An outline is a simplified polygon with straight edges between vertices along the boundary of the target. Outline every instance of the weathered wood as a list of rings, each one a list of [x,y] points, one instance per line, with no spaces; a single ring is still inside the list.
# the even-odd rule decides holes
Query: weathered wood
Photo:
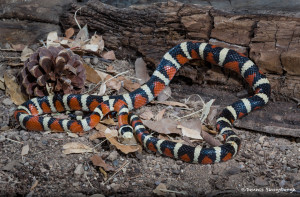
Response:
[[[76,0],[68,0],[64,1],[58,0],[54,0],[50,1],[46,0],[33,0],[29,1],[17,0],[13,1],[7,0],[2,0],[0,3],[0,21],[0,44],[10,43],[15,44],[33,44],[37,42],[41,39],[45,39],[48,33],[52,31],[56,31],[60,34],[60,15],[67,10],[71,3]]]
[[[239,14],[227,13],[217,10],[210,6],[205,6],[186,4],[170,1],[172,2],[159,3],[148,5],[132,6],[128,8],[118,8],[104,4],[96,0],[92,0],[82,7],[77,17],[78,21],[82,24],[88,24],[89,28],[103,34],[107,46],[118,51],[122,48],[128,56],[142,55],[149,61],[157,65],[163,54],[176,44],[186,40],[195,40],[204,41],[234,49],[246,54],[258,64],[268,75],[276,95],[283,95],[289,97],[300,98],[300,55],[300,32],[300,18],[294,16],[259,14]],[[72,9],[61,18],[62,25],[66,28],[73,26],[77,27],[73,18],[74,12],[81,6],[73,4]],[[231,80],[224,81],[223,79],[219,81],[218,73],[211,73],[212,81],[218,83],[227,84],[229,89],[233,85],[227,83]],[[194,82],[202,83],[205,77],[193,77]],[[276,99],[282,99],[283,97],[276,97]]]

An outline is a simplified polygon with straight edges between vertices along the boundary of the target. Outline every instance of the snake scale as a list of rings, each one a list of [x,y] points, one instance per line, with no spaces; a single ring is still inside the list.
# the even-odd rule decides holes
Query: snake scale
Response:
[[[268,79],[261,73],[256,65],[248,58],[244,55],[233,50],[212,45],[207,43],[193,42],[184,42],[172,48],[164,55],[156,70],[148,81],[138,89],[132,92],[121,95],[111,96],[103,96],[72,94],[64,95],[52,95],[29,100],[18,107],[14,114],[15,118],[24,129],[38,131],[50,130],[60,132],[67,131],[76,133],[90,130],[97,125],[99,121],[111,112],[117,113],[118,117],[119,133],[125,137],[131,137],[134,133],[141,144],[147,149],[173,158],[180,159],[187,162],[208,164],[226,161],[235,156],[239,149],[241,141],[232,129],[233,123],[235,120],[244,116],[252,111],[262,107],[269,101],[271,89]],[[146,130],[138,116],[131,114],[131,110],[142,107],[154,99],[170,82],[178,70],[191,59],[201,59],[213,64],[232,70],[240,74],[254,91],[254,95],[248,98],[241,99],[226,107],[218,117],[216,125],[217,130],[224,140],[224,142],[221,146],[204,148],[200,146],[194,147],[165,140],[158,139],[149,134]],[[79,110],[92,113],[82,120],[71,120],[40,116],[40,114]]]

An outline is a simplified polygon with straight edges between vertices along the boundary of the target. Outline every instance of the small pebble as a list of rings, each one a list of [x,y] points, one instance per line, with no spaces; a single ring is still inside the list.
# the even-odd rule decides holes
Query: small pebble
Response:
[[[6,138],[4,137],[6,136],[0,135],[0,142],[4,142]]]
[[[180,170],[172,170],[172,173],[176,175],[179,175],[180,174]]]
[[[102,194],[94,194],[90,196],[88,197],[106,197]]]
[[[226,171],[226,174],[231,175],[232,175],[240,173],[241,169],[240,167],[232,166],[233,167],[229,168],[230,169]]]
[[[112,162],[112,163],[114,167],[118,167],[119,163],[119,161],[117,159]]]
[[[74,172],[75,174],[80,175],[84,173],[83,165],[81,164],[77,165],[77,166]]]
[[[282,188],[285,186],[286,182],[285,180],[281,180],[279,183],[279,186]]]
[[[119,156],[118,152],[116,151],[112,151],[107,158],[108,160],[112,161],[116,160]]]
[[[48,143],[48,141],[46,140],[42,140],[42,144],[45,145],[49,144]]]
[[[97,65],[99,63],[99,59],[95,57],[93,58],[91,63],[94,65]]]
[[[84,58],[84,61],[88,64],[90,64],[90,58]]]
[[[13,104],[12,100],[9,98],[5,98],[2,102],[4,105],[9,106]]]
[[[255,180],[255,184],[259,186],[268,186],[269,184],[266,180],[260,177],[257,177]]]

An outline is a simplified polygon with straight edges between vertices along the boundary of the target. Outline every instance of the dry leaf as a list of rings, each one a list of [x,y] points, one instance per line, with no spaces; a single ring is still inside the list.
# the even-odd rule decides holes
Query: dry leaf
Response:
[[[144,120],[143,123],[145,126],[152,130],[162,134],[172,134],[170,133],[177,134],[182,134],[180,129],[178,129],[176,125],[179,123],[174,120],[170,119],[163,119],[159,121]]]
[[[0,88],[1,90],[5,90],[4,79],[3,77],[0,77]]]
[[[99,167],[99,170],[103,176],[104,181],[106,181],[108,178],[108,176],[106,172],[103,168]]]
[[[30,189],[30,191],[33,191],[37,186],[39,182],[38,180],[35,180]]]
[[[157,194],[158,196],[162,196],[167,195],[167,193],[163,191],[160,190],[167,190],[167,188],[165,184],[161,183],[153,190],[153,193]]]
[[[88,40],[89,39],[89,35],[87,25],[86,25],[81,29],[80,30],[76,36],[75,41],[75,42],[79,42],[78,41],[82,43]]]
[[[54,47],[60,46],[59,40],[58,39],[58,35],[56,31],[51,31],[53,32],[48,33],[46,44],[47,48],[51,46],[56,46]]]
[[[114,51],[110,51],[103,53],[102,56],[104,59],[112,60],[116,60],[115,54]]]
[[[213,136],[202,130],[202,133],[201,134],[203,138],[209,145],[214,147],[216,146],[220,146],[221,144],[221,142],[213,137]]]
[[[167,109],[161,109],[163,110],[159,111],[155,118],[156,121],[158,121],[162,120],[164,114],[166,110]]]
[[[203,106],[203,111],[200,118],[201,122],[203,123],[207,117],[210,111],[210,109],[212,105],[215,100],[216,99],[212,99],[208,102],[204,104],[206,105]]]
[[[60,41],[60,44],[63,46],[70,47],[68,46],[69,40],[65,39],[64,39]]]
[[[75,133],[67,132],[67,135],[70,137],[74,138],[78,138],[79,136],[76,134]]]
[[[127,79],[127,78],[123,76],[120,76],[116,78],[119,79],[117,80],[123,81],[124,87],[125,89],[131,92],[139,88],[140,88],[140,84],[134,82],[129,79]]]
[[[23,63],[24,62],[30,57],[30,55],[34,53],[32,49],[31,49],[26,46],[22,51],[20,59]]]
[[[99,122],[107,125],[116,126],[117,125],[117,121],[116,123],[113,119],[109,118],[107,118],[102,120]]]
[[[69,39],[73,36],[75,31],[74,32],[74,28],[68,28],[65,32],[65,37]]]
[[[199,131],[185,127],[181,125],[177,125],[177,129],[178,128],[182,130],[182,135],[187,137],[195,139],[199,139],[202,140],[203,138],[201,136]]]
[[[99,131],[103,132],[109,127],[107,127],[104,125],[100,123],[98,123],[95,128],[95,129]]]
[[[218,113],[218,108],[221,106],[217,105],[219,106],[211,106],[210,112],[209,113],[206,119],[206,123],[209,125],[216,125],[216,120]]]
[[[65,154],[80,153],[82,153],[93,152],[93,148],[90,147],[84,144],[77,142],[71,142],[69,143],[68,143],[64,145],[63,144],[63,149],[65,150],[61,151]]]
[[[114,73],[117,71],[115,70],[113,65],[111,65],[107,67],[106,70],[106,71],[110,73]],[[124,76],[119,76],[122,77]]]
[[[93,141],[93,140],[101,138],[105,138],[105,136],[104,131],[98,131],[94,133],[89,136],[89,140]]]
[[[103,82],[107,77],[109,75],[111,78],[112,76],[104,72],[96,70],[95,70],[99,76],[102,80]]]
[[[133,152],[135,152],[139,150],[139,146],[133,145],[124,145],[120,143],[109,133],[105,133],[105,135],[107,139],[108,140],[109,140],[112,145],[117,146],[115,147],[124,153],[127,154]]]
[[[138,82],[141,84],[143,84],[149,80],[150,78],[148,74],[146,64],[142,58],[137,58],[135,62],[135,73],[137,78],[142,79]]]
[[[105,163],[105,162],[101,157],[97,155],[93,155],[90,159],[92,162],[94,166],[98,166],[101,167],[106,171],[114,171],[115,169],[111,166],[110,165]]]
[[[22,147],[21,155],[23,156],[28,154],[29,150],[29,145],[28,144]]]
[[[180,107],[189,108],[186,104],[174,101],[152,101],[152,103],[162,104],[170,106],[176,106]]]
[[[104,132],[104,134],[109,134],[114,137],[118,137],[119,134],[117,130],[115,129],[111,129],[107,128]]]
[[[147,109],[149,110],[147,110],[138,116],[142,119],[147,120],[151,120],[154,116],[151,110]]]
[[[113,76],[107,75],[105,79],[105,82],[107,86],[108,87],[115,90],[119,91],[122,86],[122,82],[116,78],[111,77]]]
[[[158,139],[165,140],[170,140],[170,138],[166,135],[163,134],[159,134],[158,137]]]
[[[131,92],[139,88],[140,88],[140,84],[133,82],[131,80],[128,80],[124,81],[124,88],[127,90]]]
[[[161,101],[165,101],[171,96],[172,92],[170,87],[168,86],[166,86],[164,90],[163,88],[163,91],[158,95],[157,100],[161,102]]]
[[[106,83],[102,83],[99,89],[99,91],[97,95],[102,96],[105,94],[107,88]]]
[[[26,46],[27,45],[19,44],[14,44],[16,45],[12,44],[11,45],[11,46],[14,50],[19,51],[23,51],[23,50]]]
[[[82,49],[90,51],[97,52],[99,48],[99,46],[98,45],[90,44],[84,44],[86,45],[82,46]]]
[[[16,81],[15,77],[10,74],[7,71],[4,75],[4,80],[6,88],[6,93],[10,96],[12,100],[16,105],[20,105],[26,101],[27,100],[27,96],[22,93],[21,90],[20,86],[14,81]]]
[[[96,34],[92,36],[90,42],[90,44],[95,45],[99,46],[98,47],[98,51],[99,49],[98,53],[102,52],[104,48],[104,41],[102,37],[103,36],[96,35]]]
[[[95,70],[91,67],[85,63],[83,63],[83,65],[86,71],[86,79],[91,82],[96,84],[100,82],[101,80],[102,82],[102,78],[101,77],[96,70]]]

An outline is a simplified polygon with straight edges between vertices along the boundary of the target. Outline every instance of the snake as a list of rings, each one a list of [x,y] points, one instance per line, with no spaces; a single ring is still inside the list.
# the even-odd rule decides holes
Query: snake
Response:
[[[233,124],[236,119],[243,117],[252,111],[258,109],[267,104],[270,98],[271,91],[271,87],[269,82],[265,75],[261,72],[256,64],[245,55],[234,50],[217,46],[207,43],[188,41],[177,45],[168,51],[163,57],[148,81],[139,88],[131,92],[120,95],[104,96],[77,94],[67,94],[63,95],[57,94],[33,98],[18,106],[14,113],[15,118],[22,128],[33,131],[43,131],[70,132],[77,133],[89,131],[93,128],[105,117],[113,113],[117,116],[119,132],[124,138],[129,138],[134,135],[141,144],[148,150],[176,159],[191,163],[210,164],[227,161],[235,156],[239,151],[241,144],[241,140],[233,130]],[[241,99],[224,108],[218,116],[216,122],[216,128],[217,132],[222,138],[223,143],[219,146],[212,147],[194,146],[157,138],[151,135],[147,130],[138,116],[130,112],[147,104],[160,94],[170,82],[180,68],[188,62],[195,59],[200,59],[223,68],[231,70],[241,75],[245,82],[252,88],[253,92],[252,96]],[[64,111],[76,111],[91,112],[88,116],[80,120],[70,119],[62,119],[41,115]]]

